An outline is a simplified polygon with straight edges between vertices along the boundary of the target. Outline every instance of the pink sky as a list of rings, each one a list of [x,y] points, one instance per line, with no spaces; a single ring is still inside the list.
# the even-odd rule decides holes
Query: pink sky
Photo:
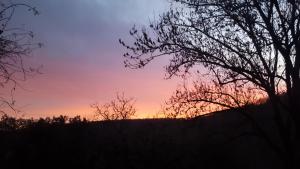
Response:
[[[32,5],[37,7],[41,14],[35,17],[22,10],[18,11],[12,23],[16,25],[26,23],[26,28],[35,32],[36,40],[43,43],[44,47],[35,51],[27,61],[37,67],[43,64],[42,74],[29,79],[25,82],[21,84],[25,90],[18,88],[15,94],[17,105],[25,117],[41,117],[59,115],[61,114],[70,116],[79,115],[89,117],[93,117],[93,110],[90,105],[97,102],[104,103],[109,101],[114,98],[117,92],[124,92],[126,96],[136,98],[136,106],[138,110],[138,117],[150,117],[154,114],[159,111],[161,105],[172,93],[176,88],[180,78],[165,80],[164,66],[168,63],[168,57],[155,61],[143,69],[136,70],[126,69],[123,64],[122,54],[126,51],[118,42],[119,37],[130,42],[129,31],[133,24],[142,25],[147,25],[150,19],[158,16],[158,14],[167,9],[167,2],[160,0],[99,0],[91,1],[69,0],[52,0],[50,1],[33,1]]]
[[[114,98],[117,92],[124,92],[126,96],[135,98],[138,111],[138,117],[150,117],[154,114],[159,111],[161,104],[170,96],[177,86],[178,79],[164,79],[164,71],[162,62],[154,62],[143,69],[135,70],[127,69],[120,63],[115,62],[117,66],[113,66],[114,70],[107,68],[103,68],[91,63],[85,63],[69,60],[65,60],[61,63],[61,59],[52,59],[50,60],[43,60],[45,63],[41,74],[29,79],[21,85],[24,89],[19,88],[15,94],[18,105],[21,109],[26,117],[40,117],[58,115],[62,114],[70,116],[76,115],[80,115],[89,117],[93,117],[93,109],[89,106],[94,103],[104,103],[109,101]]]

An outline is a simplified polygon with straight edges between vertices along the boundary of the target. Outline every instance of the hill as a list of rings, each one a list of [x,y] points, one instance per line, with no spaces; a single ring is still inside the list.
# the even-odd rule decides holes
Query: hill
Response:
[[[256,136],[252,123],[239,112],[241,110],[226,110],[188,120],[180,119],[157,119],[110,121],[96,122],[80,122],[68,124],[64,123],[56,123],[50,124],[37,122],[32,125],[16,130],[0,130],[0,168],[4,169],[25,168],[41,168],[45,169],[50,168],[94,169],[98,168],[117,169],[185,169],[198,168],[213,169],[226,168],[230,169],[251,168],[255,169],[264,168],[270,168],[274,169],[283,167],[281,159],[265,140]],[[264,130],[280,145],[278,137],[274,131],[271,112],[267,113],[261,111],[266,111],[264,107],[254,106],[249,114],[257,120],[259,124],[263,126]]]

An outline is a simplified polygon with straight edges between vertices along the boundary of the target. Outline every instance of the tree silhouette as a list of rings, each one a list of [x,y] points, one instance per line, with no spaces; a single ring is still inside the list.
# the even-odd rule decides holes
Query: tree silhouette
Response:
[[[173,0],[170,10],[161,15],[158,20],[150,23],[150,31],[145,28],[140,29],[133,27],[130,33],[135,40],[134,45],[127,45],[120,39],[120,43],[130,51],[124,54],[125,59],[125,66],[133,68],[141,68],[156,58],[166,55],[171,56],[170,63],[165,69],[170,76],[183,74],[200,65],[204,67],[212,77],[212,85],[217,84],[217,86],[240,86],[249,85],[256,88],[265,93],[272,104],[274,115],[274,119],[277,125],[278,131],[284,145],[286,160],[290,163],[294,159],[295,147],[293,147],[294,137],[299,143],[300,137],[300,113],[299,115],[300,86],[300,2],[296,0],[193,0]],[[287,92],[288,102],[283,102],[278,95],[283,92]],[[234,97],[234,93],[227,93],[230,97]],[[292,131],[294,126],[296,127],[296,134]]]
[[[237,85],[229,86],[224,86],[217,84],[207,84],[200,82],[194,81],[192,86],[190,87],[186,84],[184,84],[174,92],[174,94],[167,100],[162,108],[161,112],[164,117],[171,118],[192,118],[209,113],[229,109],[233,109],[237,108],[241,109],[247,106],[259,104],[264,100],[265,95],[261,92],[257,91],[259,89],[248,86],[241,86]]]
[[[13,93],[18,85],[18,81],[26,79],[26,75],[30,74],[37,71],[36,69],[24,66],[24,57],[28,56],[32,51],[35,47],[41,47],[41,43],[35,44],[31,42],[34,36],[33,32],[27,30],[21,27],[11,27],[10,22],[14,16],[15,10],[19,7],[27,8],[29,12],[30,10],[34,15],[38,15],[38,11],[33,7],[25,3],[15,3],[8,1],[0,2],[0,85],[3,89],[7,86],[12,86],[11,91],[11,97],[12,98],[8,99],[3,96],[0,96],[0,106],[9,106],[12,110],[17,111],[14,106],[15,101],[13,97]],[[5,113],[2,109],[1,113]]]
[[[116,98],[111,101],[108,103],[102,105],[94,104],[91,107],[96,110],[95,111],[96,116],[100,118],[102,120],[123,120],[132,118],[135,114],[136,113],[136,109],[134,106],[135,101],[134,98],[129,98],[125,97],[124,93],[122,94],[117,94]]]

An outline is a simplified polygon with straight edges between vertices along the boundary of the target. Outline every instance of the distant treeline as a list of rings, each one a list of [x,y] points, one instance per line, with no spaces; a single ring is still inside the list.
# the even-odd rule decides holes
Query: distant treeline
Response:
[[[198,168],[213,169],[228,168],[232,169],[245,168],[264,168],[281,169],[283,165],[281,158],[268,145],[261,137],[255,136],[256,130],[250,121],[246,119],[238,110],[228,110],[192,119],[165,119],[123,120],[91,121],[77,117],[70,118],[63,116],[33,120],[34,119],[22,119],[5,116],[2,117],[0,123],[0,143],[1,147],[0,152],[0,169],[7,169],[39,168],[47,169],[59,168],[86,169],[189,169]],[[259,123],[279,145],[280,141],[276,136],[275,126],[270,115],[273,113],[268,111],[268,107],[262,106],[251,107],[252,115],[256,117]]]
[[[56,125],[73,124],[86,123],[89,121],[85,118],[83,118],[79,116],[71,117],[61,115],[56,117],[55,116],[51,118],[51,117],[42,118],[36,119],[31,118],[31,119],[18,118],[10,116],[6,115],[1,116],[0,123],[0,130],[15,130],[27,128],[29,127],[51,125]]]

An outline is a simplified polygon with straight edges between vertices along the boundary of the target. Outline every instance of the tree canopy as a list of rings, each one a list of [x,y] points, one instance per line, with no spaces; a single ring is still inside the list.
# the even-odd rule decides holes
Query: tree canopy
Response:
[[[117,93],[116,98],[107,103],[101,105],[97,104],[94,104],[90,106],[94,109],[95,109],[95,116],[101,120],[124,120],[129,119],[135,116],[137,109],[136,111],[135,104],[135,100],[134,98],[130,98],[125,96],[123,92],[122,94]]]
[[[8,106],[15,111],[17,111],[14,106],[15,101],[12,95],[13,91],[14,92],[19,81],[26,79],[26,75],[30,74],[38,70],[24,65],[24,58],[30,54],[34,48],[41,47],[41,43],[34,43],[32,42],[34,35],[32,31],[28,31],[23,27],[16,27],[11,25],[11,21],[14,15],[17,8],[25,8],[29,11],[33,12],[34,15],[39,15],[38,11],[33,7],[25,3],[16,3],[8,1],[3,1],[5,2],[0,2],[0,87],[5,90],[8,90],[4,88],[7,86],[11,87],[11,95],[9,99],[5,95],[0,95],[0,106]],[[3,112],[2,107],[0,112]]]
[[[275,101],[275,96],[283,91],[287,92],[291,102],[286,106],[295,117],[296,105],[295,98],[299,97],[300,47],[300,6],[299,1],[287,0],[261,0],[263,1],[251,0],[222,1],[216,0],[174,0],[172,6],[169,11],[161,15],[159,19],[150,24],[150,30],[145,28],[139,29],[133,27],[130,33],[135,40],[134,45],[128,45],[120,39],[120,43],[130,51],[124,54],[125,59],[125,65],[134,68],[139,68],[144,66],[154,59],[166,55],[171,56],[170,63],[165,69],[171,76],[187,72],[192,68],[198,65],[204,66],[219,85],[237,84],[241,86],[249,83],[267,93],[270,98]]]
[[[250,86],[263,92],[267,95],[273,107],[274,117],[288,154],[292,151],[293,126],[296,126],[296,136],[300,141],[300,116],[299,112],[300,88],[300,1],[294,0],[172,0],[170,9],[166,12],[160,15],[158,19],[150,23],[149,28],[143,27],[140,29],[134,26],[129,34],[134,38],[134,44],[128,44],[121,40],[119,42],[129,50],[124,54],[125,60],[125,66],[133,68],[140,68],[148,64],[154,59],[164,56],[170,56],[170,62],[166,67],[166,71],[171,77],[175,75],[184,74],[200,65],[206,69],[211,77],[211,85],[222,88],[231,87],[237,87],[246,89]],[[202,98],[208,96],[204,94],[203,90],[200,96],[196,100],[205,102],[210,101],[218,101],[218,99],[211,100]],[[229,91],[224,94],[236,101],[238,96]],[[279,95],[285,92],[288,98],[288,102],[283,102]],[[221,102],[221,105],[227,102]]]

